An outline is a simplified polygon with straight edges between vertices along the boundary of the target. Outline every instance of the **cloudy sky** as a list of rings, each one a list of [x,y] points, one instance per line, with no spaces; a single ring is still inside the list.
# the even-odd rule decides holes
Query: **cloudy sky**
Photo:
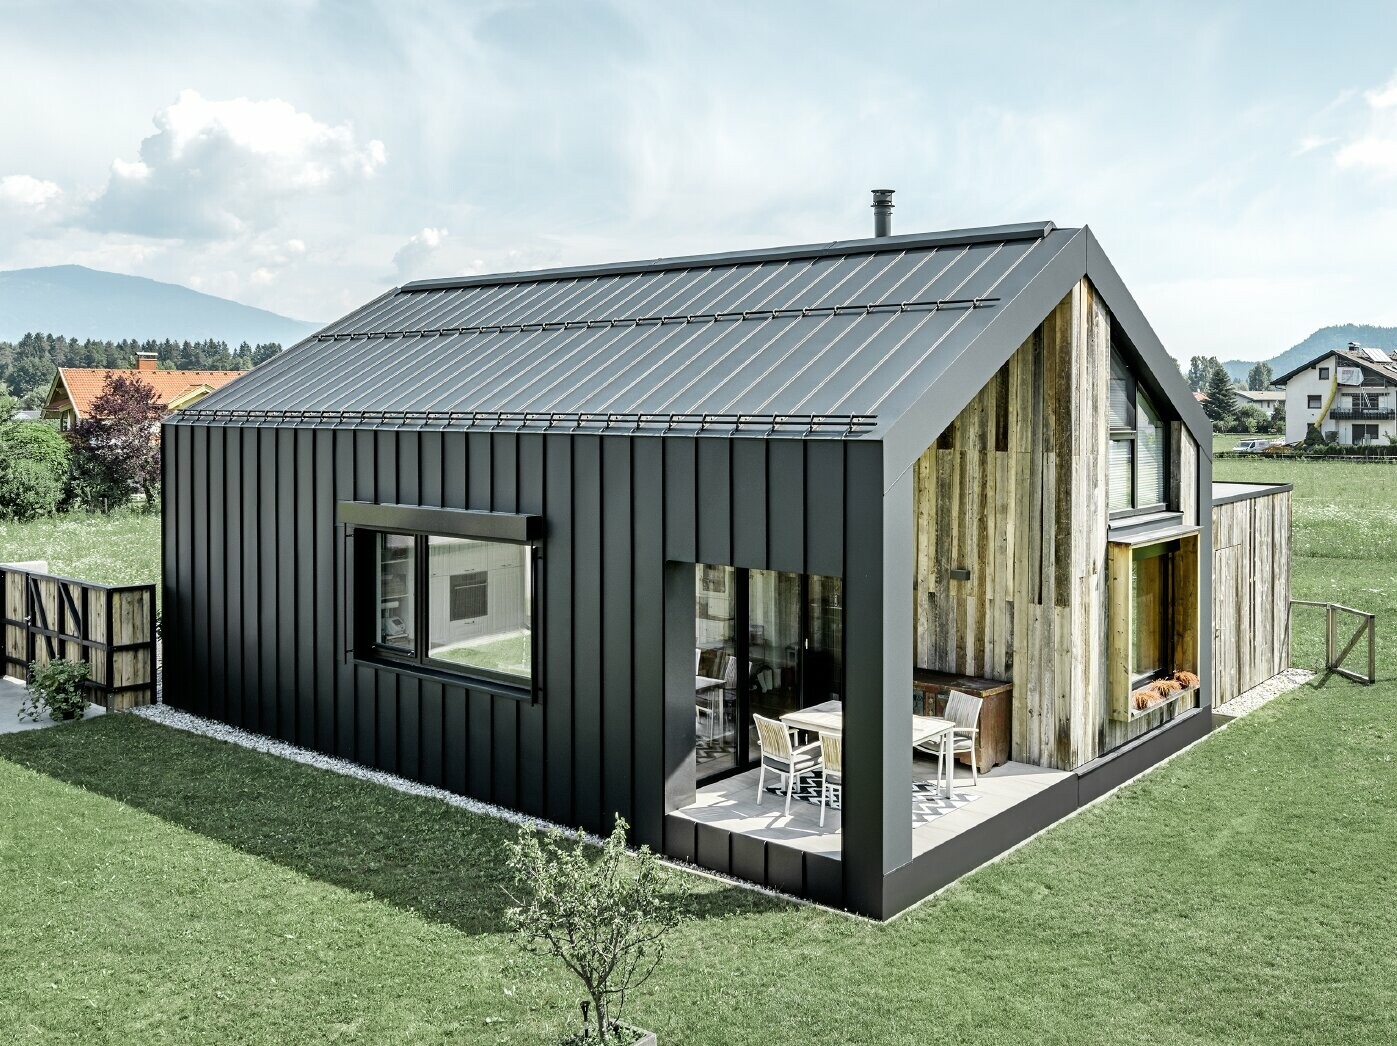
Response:
[[[766,3],[302,3],[0,3],[0,269],[71,262],[174,281],[303,319],[328,320],[404,279],[857,237],[869,232],[868,188],[897,188],[896,232],[1044,219],[1092,226],[1175,356],[1268,357],[1326,323],[1397,323],[1397,5],[1252,3],[944,4]]]

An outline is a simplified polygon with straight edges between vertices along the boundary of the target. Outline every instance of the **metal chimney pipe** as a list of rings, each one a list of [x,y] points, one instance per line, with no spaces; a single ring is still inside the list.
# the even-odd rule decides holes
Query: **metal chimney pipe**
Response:
[[[891,220],[894,206],[892,199],[895,190],[889,189],[873,189],[872,193],[873,199],[872,208],[874,212],[874,237],[886,237],[892,234]]]

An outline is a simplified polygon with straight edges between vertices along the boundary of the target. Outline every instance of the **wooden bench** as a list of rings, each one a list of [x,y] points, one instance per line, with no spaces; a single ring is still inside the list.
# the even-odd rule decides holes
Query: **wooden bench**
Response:
[[[977,754],[978,765],[981,772],[1010,761],[1011,747],[1012,683],[988,678],[965,676],[914,667],[914,715],[943,715],[949,690],[957,690],[981,698],[983,702],[980,715]],[[959,761],[969,764],[968,753],[957,756]]]

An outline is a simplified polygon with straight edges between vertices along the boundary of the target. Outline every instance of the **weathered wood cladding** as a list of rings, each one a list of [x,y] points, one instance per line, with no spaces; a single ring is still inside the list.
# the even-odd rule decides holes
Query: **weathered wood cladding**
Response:
[[[879,504],[879,446],[855,441],[330,428],[201,425],[166,424],[165,692],[168,703],[282,739],[563,823],[600,831],[620,811],[650,845],[662,846],[665,797],[665,563],[698,561],[842,576],[846,573],[846,495]],[[345,612],[353,582],[334,505],[347,500],[528,513],[545,517],[538,641],[542,647],[542,695],[535,704],[351,660]],[[881,657],[880,650],[849,650],[851,689],[880,673],[854,671],[855,660]],[[878,622],[870,621],[865,632],[878,639]]]
[[[1290,666],[1289,640],[1291,521],[1290,491],[1283,491],[1213,506],[1213,648],[1212,671],[1214,704],[1223,703]]]
[[[921,457],[915,468],[917,556],[915,588],[916,664],[931,669],[1012,680],[1014,687],[1012,758],[1054,768],[1075,768],[1195,705],[1196,697],[1128,723],[1111,722],[1107,690],[1107,475],[1110,314],[1088,280],[1081,280]],[[1176,423],[1172,443],[1175,509],[1196,512],[1198,457],[1192,438]],[[951,576],[968,569],[968,579]]]

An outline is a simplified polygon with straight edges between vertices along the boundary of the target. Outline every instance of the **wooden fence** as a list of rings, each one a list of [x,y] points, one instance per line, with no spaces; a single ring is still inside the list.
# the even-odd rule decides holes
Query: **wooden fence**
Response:
[[[1213,706],[1226,702],[1290,666],[1289,632],[1291,535],[1290,494],[1288,488],[1213,506]]]
[[[11,567],[0,567],[0,591],[3,595],[3,617],[0,622],[3,639],[3,673],[25,679],[31,661],[46,664],[53,659],[86,660],[89,665],[88,699],[114,711],[154,702],[156,691],[156,602],[154,585],[109,586]]]

